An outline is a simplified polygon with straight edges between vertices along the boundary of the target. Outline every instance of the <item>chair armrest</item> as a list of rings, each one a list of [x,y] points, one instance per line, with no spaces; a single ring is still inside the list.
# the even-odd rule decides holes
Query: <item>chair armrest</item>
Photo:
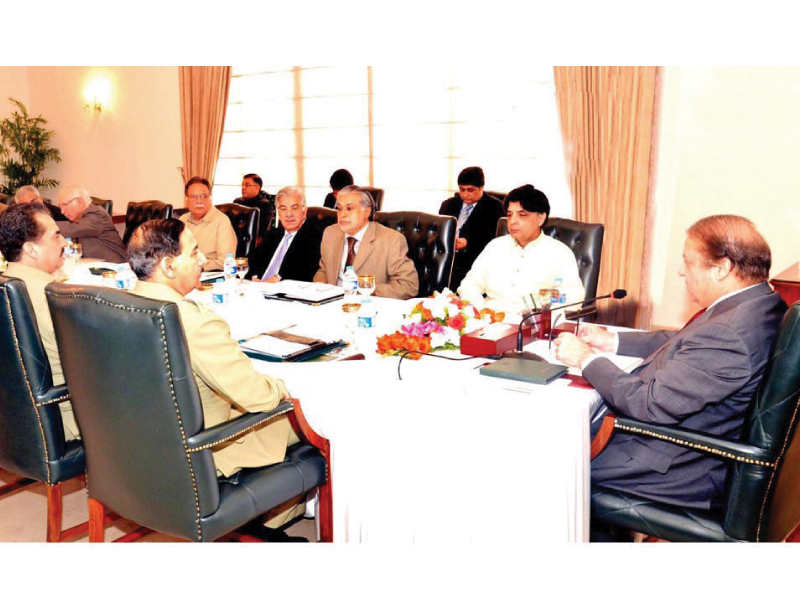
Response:
[[[681,428],[648,423],[617,415],[614,425],[615,430],[631,434],[646,436],[689,448],[693,450],[724,459],[770,467],[774,466],[775,458],[769,451],[744,443],[728,440]]]
[[[330,444],[329,440],[321,436],[311,428],[306,419],[303,412],[298,399],[294,398],[289,399],[295,409],[289,415],[290,422],[295,432],[301,440],[312,445],[320,451],[327,461],[330,459]]]
[[[66,385],[62,383],[62,385],[52,387],[44,394],[36,397],[36,404],[41,406],[55,403],[59,403],[70,399],[69,391]]]
[[[289,401],[283,401],[275,408],[266,412],[248,413],[206,429],[191,437],[186,441],[190,452],[196,452],[210,448],[216,445],[230,440],[245,432],[262,424],[276,417],[289,413],[294,409]]]

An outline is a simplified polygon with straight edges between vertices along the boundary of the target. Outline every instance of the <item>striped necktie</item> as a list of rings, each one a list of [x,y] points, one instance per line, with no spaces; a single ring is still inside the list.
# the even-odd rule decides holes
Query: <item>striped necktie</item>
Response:
[[[285,234],[279,247],[276,252],[273,259],[261,280],[267,280],[277,274],[281,266],[290,243],[296,232]]]
[[[458,218],[457,227],[459,236],[460,236],[461,230],[469,217],[475,205],[473,204],[463,204],[460,214]]]

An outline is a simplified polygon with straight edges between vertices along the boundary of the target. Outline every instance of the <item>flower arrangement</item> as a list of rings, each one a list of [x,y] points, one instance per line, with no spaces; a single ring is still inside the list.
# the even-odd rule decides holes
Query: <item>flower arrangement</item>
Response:
[[[404,323],[398,331],[392,334],[381,336],[377,341],[377,353],[384,355],[399,355],[409,351],[408,359],[419,360],[421,354],[445,350],[459,350],[461,335],[480,329],[488,324],[503,321],[505,314],[488,309],[479,310],[453,293],[447,288],[441,292],[436,292],[431,298],[427,298],[419,302],[406,317]]]

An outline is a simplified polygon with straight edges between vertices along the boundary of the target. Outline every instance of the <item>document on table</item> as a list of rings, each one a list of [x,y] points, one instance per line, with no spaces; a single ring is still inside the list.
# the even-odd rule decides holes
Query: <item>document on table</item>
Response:
[[[555,349],[552,345],[548,345],[548,340],[537,340],[526,346],[525,349],[536,353],[550,363],[562,365],[563,363],[557,360],[555,356]],[[636,368],[641,363],[643,359],[639,357],[626,356],[610,353],[602,353],[603,357],[608,359],[620,369],[629,372]],[[568,371],[570,374],[581,375],[582,371],[576,368],[570,367]]]
[[[243,341],[240,345],[244,349],[278,358],[286,358],[310,349],[310,345],[284,340],[268,334],[263,334],[251,339]]]
[[[343,288],[326,283],[289,280],[283,280],[276,283],[255,282],[256,289],[262,293],[268,299],[295,300],[303,302],[314,303],[329,301],[343,297],[344,293]]]

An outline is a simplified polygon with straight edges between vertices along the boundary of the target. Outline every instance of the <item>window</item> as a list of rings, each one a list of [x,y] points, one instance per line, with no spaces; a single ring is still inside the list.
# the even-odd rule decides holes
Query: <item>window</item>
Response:
[[[242,174],[258,172],[270,194],[287,185],[303,185],[309,205],[321,205],[330,188],[327,180],[335,169],[346,168],[353,174],[356,183],[385,189],[383,210],[419,210],[436,213],[442,201],[457,191],[457,175],[465,166],[480,165],[486,174],[486,191],[506,192],[528,182],[547,193],[554,215],[572,216],[572,207],[566,179],[552,68],[505,69],[496,67],[468,67],[404,66],[394,67],[234,67],[225,128],[215,184],[215,201],[228,202],[239,196]]]

